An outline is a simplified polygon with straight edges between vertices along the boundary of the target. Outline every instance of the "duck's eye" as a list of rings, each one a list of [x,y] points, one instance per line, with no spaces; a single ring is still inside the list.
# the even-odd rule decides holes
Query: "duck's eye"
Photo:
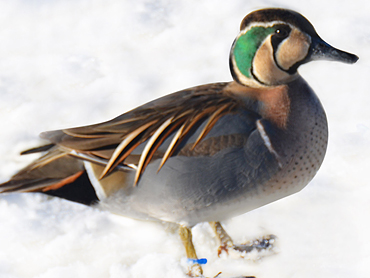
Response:
[[[289,26],[285,25],[279,25],[278,27],[277,25],[275,32],[275,36],[282,39],[283,38],[285,38],[289,36],[291,30]]]

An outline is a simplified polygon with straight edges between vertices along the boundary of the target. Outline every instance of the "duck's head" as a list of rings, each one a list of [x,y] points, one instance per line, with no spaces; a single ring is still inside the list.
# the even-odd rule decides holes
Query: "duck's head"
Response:
[[[274,86],[287,83],[298,77],[297,70],[300,65],[310,61],[322,59],[338,61],[348,63],[354,63],[358,60],[357,56],[334,48],[321,39],[309,21],[304,17],[298,13],[290,10],[282,9],[261,9],[253,12],[247,15],[243,20],[241,24],[241,31],[235,40],[232,47],[230,55],[230,67],[234,80],[243,85],[254,87]]]

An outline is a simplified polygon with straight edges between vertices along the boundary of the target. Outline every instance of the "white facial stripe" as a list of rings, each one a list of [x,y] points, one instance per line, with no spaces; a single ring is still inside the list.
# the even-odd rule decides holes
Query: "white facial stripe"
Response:
[[[271,142],[270,139],[266,133],[264,128],[261,122],[261,120],[257,120],[256,122],[257,126],[257,130],[258,130],[263,140],[265,145],[268,149],[275,157],[277,160],[280,168],[282,168],[282,165],[280,161],[280,157],[273,147]]]
[[[270,22],[255,22],[248,25],[245,29],[241,30],[238,36],[238,37],[245,34],[251,29],[254,27],[263,27],[267,28],[272,27],[275,25],[281,24],[290,26],[291,29],[296,28],[294,29],[298,29],[296,27],[286,22],[282,21],[272,21]]]

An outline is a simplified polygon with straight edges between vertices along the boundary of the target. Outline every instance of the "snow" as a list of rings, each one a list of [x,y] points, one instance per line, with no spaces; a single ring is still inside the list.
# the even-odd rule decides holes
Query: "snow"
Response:
[[[238,259],[225,256],[217,257],[215,239],[207,223],[197,225],[193,230],[193,239],[199,256],[209,260],[204,267],[205,275],[212,277],[222,270],[223,277],[253,275],[259,278],[276,277],[322,278],[367,277],[370,273],[369,214],[370,210],[368,177],[370,162],[370,95],[367,88],[370,71],[370,20],[368,14],[369,4],[364,1],[277,1],[145,0],[130,1],[104,0],[14,0],[0,2],[0,164],[0,182],[6,181],[12,174],[35,158],[35,155],[19,156],[20,151],[41,143],[37,136],[42,131],[83,125],[107,120],[159,96],[199,84],[230,80],[228,61],[229,49],[243,17],[252,10],[270,6],[290,8],[301,13],[311,21],[322,38],[336,47],[356,54],[361,58],[356,65],[348,65],[330,62],[314,62],[302,67],[300,72],[320,97],[328,115],[330,132],[329,148],[323,165],[315,179],[301,192],[246,214],[223,222],[224,226],[236,243],[244,242],[268,234],[275,234],[278,238],[274,252],[260,258]],[[66,201],[37,194],[0,195],[0,278],[108,277],[112,278],[125,277],[183,277],[186,266],[184,250],[176,232],[158,223],[142,222],[118,216]]]

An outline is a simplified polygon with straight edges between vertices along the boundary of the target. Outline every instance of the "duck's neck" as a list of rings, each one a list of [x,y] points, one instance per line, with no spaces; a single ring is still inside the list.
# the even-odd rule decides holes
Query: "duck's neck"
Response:
[[[240,96],[244,98],[248,98],[257,103],[258,113],[264,118],[268,120],[278,127],[278,128],[285,129],[286,127],[290,110],[290,100],[288,94],[289,89],[288,85],[282,85],[263,88],[254,88],[241,85],[234,81],[227,86],[226,90]]]

